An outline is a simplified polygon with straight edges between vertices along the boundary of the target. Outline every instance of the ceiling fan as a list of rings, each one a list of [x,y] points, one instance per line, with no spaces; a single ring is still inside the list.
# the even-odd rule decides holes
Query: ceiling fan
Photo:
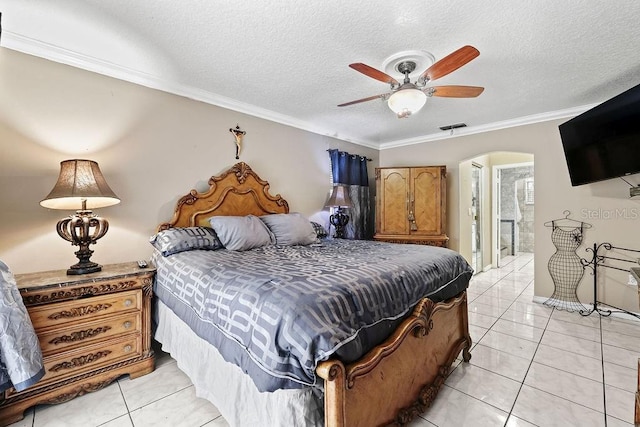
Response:
[[[420,110],[424,105],[428,97],[436,96],[441,97],[466,98],[476,97],[482,93],[485,88],[474,86],[460,86],[454,85],[426,87],[427,83],[451,73],[479,56],[479,51],[474,47],[467,45],[457,50],[428,67],[418,78],[415,83],[411,83],[409,76],[416,68],[416,62],[409,60],[398,63],[394,68],[405,76],[402,84],[388,74],[362,63],[351,63],[349,67],[379,81],[390,84],[391,92],[361,99],[341,104],[337,107],[343,107],[380,98],[388,102],[390,109],[396,113],[399,118],[406,118]]]

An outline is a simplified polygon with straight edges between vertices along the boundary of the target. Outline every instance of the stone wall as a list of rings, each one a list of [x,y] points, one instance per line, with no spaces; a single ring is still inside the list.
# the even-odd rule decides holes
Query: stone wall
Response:
[[[514,255],[520,252],[533,252],[534,248],[534,205],[526,200],[526,181],[534,179],[534,166],[524,166],[513,168],[503,169],[501,173],[500,215],[501,221],[500,234],[501,250],[502,256]]]

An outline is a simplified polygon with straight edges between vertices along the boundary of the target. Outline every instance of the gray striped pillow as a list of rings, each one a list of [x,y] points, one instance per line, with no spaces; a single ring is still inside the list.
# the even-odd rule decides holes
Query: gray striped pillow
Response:
[[[172,228],[162,231],[151,237],[150,242],[164,257],[180,252],[192,250],[216,250],[223,247],[214,230],[207,227],[195,226],[197,227]]]

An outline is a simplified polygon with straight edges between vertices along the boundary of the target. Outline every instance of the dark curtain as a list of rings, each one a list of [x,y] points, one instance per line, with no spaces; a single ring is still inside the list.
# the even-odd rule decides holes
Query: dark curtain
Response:
[[[328,150],[330,157],[334,185],[339,184],[346,185],[349,191],[349,195],[354,206],[349,208],[346,213],[351,217],[345,231],[346,238],[353,239],[371,239],[373,235],[373,227],[371,219],[371,206],[367,168],[368,159],[363,156],[355,155],[335,149]]]

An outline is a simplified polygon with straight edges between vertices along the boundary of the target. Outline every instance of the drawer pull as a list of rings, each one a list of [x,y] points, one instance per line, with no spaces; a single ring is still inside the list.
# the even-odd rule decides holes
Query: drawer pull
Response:
[[[126,345],[123,350],[127,353],[132,351],[132,349],[133,349],[131,345]]]
[[[130,321],[126,321],[123,323],[123,327],[126,329],[127,329],[131,328],[132,324],[132,322]]]
[[[130,299],[126,299],[124,302],[124,306],[126,307],[130,307],[133,303],[134,302]]]

